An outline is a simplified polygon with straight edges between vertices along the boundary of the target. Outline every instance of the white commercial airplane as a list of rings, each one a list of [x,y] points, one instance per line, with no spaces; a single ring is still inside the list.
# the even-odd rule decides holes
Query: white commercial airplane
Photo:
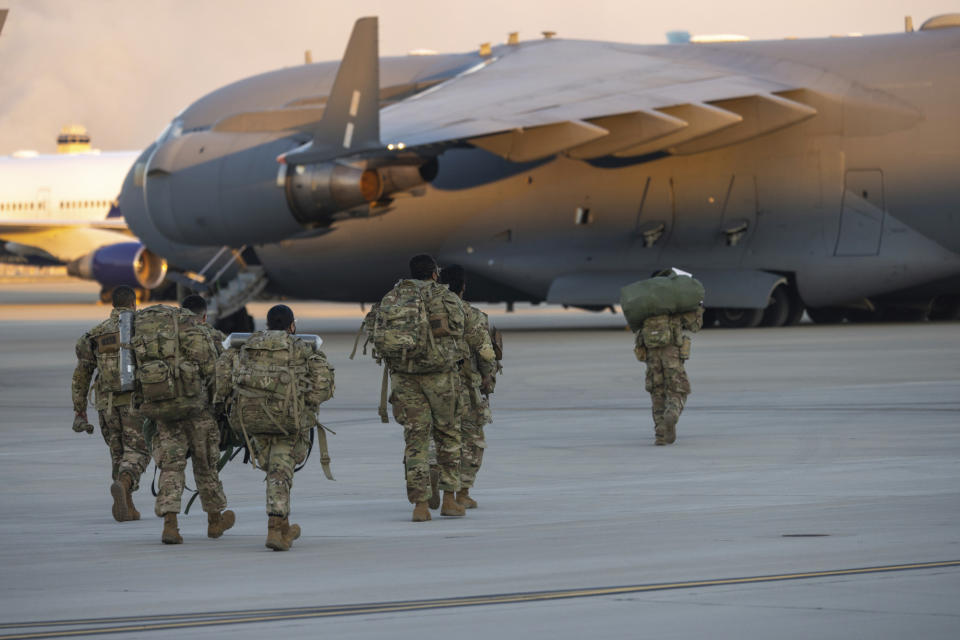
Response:
[[[42,155],[30,152],[22,152],[0,159],[0,246],[8,253],[21,256],[35,264],[65,264],[70,275],[98,281],[106,291],[122,284],[148,290],[160,285],[166,273],[166,262],[143,247],[130,232],[115,202],[124,177],[137,157],[138,152],[89,152]]]

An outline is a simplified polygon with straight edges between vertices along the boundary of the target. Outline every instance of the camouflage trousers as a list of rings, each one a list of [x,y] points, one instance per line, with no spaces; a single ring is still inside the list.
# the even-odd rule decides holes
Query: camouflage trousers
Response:
[[[266,511],[268,515],[286,517],[290,514],[290,493],[293,483],[294,469],[306,459],[310,446],[309,431],[302,431],[295,435],[250,435],[251,443],[254,450],[253,454],[259,467],[266,471]]]
[[[181,497],[184,489],[186,461],[189,452],[192,462],[193,474],[204,512],[220,512],[226,508],[227,503],[223,488],[218,476],[217,465],[219,458],[219,428],[208,410],[204,409],[187,418],[172,422],[158,422],[152,445],[155,462],[160,471],[158,495],[155,506],[155,514],[162,517],[165,513],[180,513]]]
[[[483,426],[491,422],[491,418],[488,399],[481,395],[478,387],[471,387],[469,382],[464,376],[461,380],[461,400],[463,407],[463,412],[461,416],[461,435],[462,443],[461,466],[461,488],[468,489],[473,487],[478,472],[481,466],[484,452],[486,445]]]
[[[411,503],[428,502],[432,494],[430,483],[429,444],[432,437],[436,447],[437,464],[439,469],[439,489],[443,491],[458,491],[460,486],[461,440],[459,417],[459,384],[457,371],[440,373],[421,374],[391,373],[392,391],[390,398],[395,419],[403,426],[405,443],[404,464],[408,499]]]
[[[150,457],[142,432],[142,418],[133,416],[129,405],[113,406],[109,411],[103,410],[98,412],[102,435],[110,451],[112,466],[112,479],[117,480],[120,472],[127,472],[134,480],[133,490],[138,490],[139,480],[150,461]]]
[[[651,396],[655,434],[657,438],[662,438],[666,428],[675,427],[685,404],[686,397],[691,391],[690,384],[677,346],[667,346],[659,348],[647,348],[646,366],[647,366],[645,387]]]

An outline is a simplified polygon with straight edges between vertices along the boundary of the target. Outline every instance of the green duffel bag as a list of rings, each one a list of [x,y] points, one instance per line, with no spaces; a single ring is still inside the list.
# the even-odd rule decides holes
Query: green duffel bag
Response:
[[[703,285],[691,276],[672,274],[668,276],[659,276],[629,284],[621,289],[621,308],[633,332],[640,330],[646,318],[659,315],[668,315],[696,310],[703,302],[705,291]]]

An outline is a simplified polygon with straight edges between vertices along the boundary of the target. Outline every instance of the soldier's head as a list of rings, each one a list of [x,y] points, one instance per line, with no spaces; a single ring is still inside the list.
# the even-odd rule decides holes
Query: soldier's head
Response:
[[[118,309],[123,308],[136,308],[136,292],[130,287],[121,285],[115,288],[112,293],[112,301],[113,307]]]
[[[409,263],[410,274],[413,279],[426,280],[436,280],[438,275],[438,267],[436,261],[432,256],[425,254],[420,254],[412,258]]]
[[[439,277],[440,284],[447,284],[451,290],[462,298],[465,292],[466,283],[465,276],[465,270],[461,265],[455,264],[444,267],[441,271]]]
[[[204,322],[206,321],[207,305],[206,301],[200,295],[192,294],[184,298],[184,299],[181,303],[181,307],[189,311],[202,318]]]
[[[267,330],[284,330],[291,334],[296,333],[295,318],[292,310],[286,305],[279,304],[270,308],[267,314]]]

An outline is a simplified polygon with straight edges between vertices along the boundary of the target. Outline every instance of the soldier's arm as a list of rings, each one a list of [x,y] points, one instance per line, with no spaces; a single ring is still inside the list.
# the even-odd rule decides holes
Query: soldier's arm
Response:
[[[484,378],[491,378],[497,371],[496,354],[491,340],[488,321],[484,314],[477,311],[468,312],[467,329],[465,333],[465,338],[471,350],[477,357],[479,373]]]
[[[86,421],[86,414],[90,384],[97,365],[95,356],[92,348],[89,334],[84,334],[76,344],[75,350],[77,362],[72,379],[72,398],[75,415],[81,417]]]
[[[681,317],[683,328],[692,332],[697,332],[702,328],[703,324],[704,309],[701,305],[697,310],[685,313]]]

